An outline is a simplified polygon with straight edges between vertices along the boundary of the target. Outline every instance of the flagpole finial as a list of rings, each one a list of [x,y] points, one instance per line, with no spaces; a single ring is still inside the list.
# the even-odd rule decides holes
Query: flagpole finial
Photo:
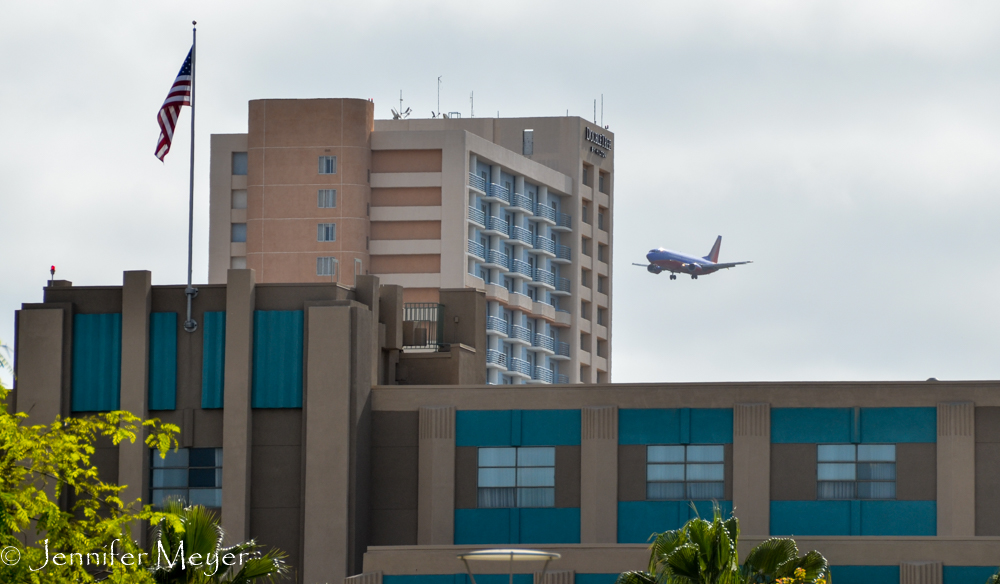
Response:
[[[196,21],[192,21],[192,25],[197,25],[197,22]]]

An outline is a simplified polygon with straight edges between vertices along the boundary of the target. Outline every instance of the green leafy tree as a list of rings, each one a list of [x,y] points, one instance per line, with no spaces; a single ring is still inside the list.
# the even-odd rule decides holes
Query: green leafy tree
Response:
[[[815,550],[800,557],[794,540],[787,538],[770,538],[752,549],[744,563],[740,566],[737,548],[739,533],[738,519],[734,516],[724,521],[717,505],[711,521],[700,518],[691,519],[680,529],[656,534],[650,548],[650,557],[647,570],[624,572],[618,578],[615,584],[825,584],[829,580],[827,560]]]
[[[259,581],[274,582],[286,575],[285,553],[274,549],[262,554],[260,545],[253,540],[227,547],[222,546],[225,534],[215,515],[202,506],[183,507],[179,501],[168,501],[164,507],[165,513],[155,527],[150,553],[155,565],[153,573],[156,584],[248,584]]]
[[[109,565],[104,554],[131,554],[134,562],[141,551],[130,536],[130,523],[143,520],[158,521],[163,515],[136,503],[124,504],[119,495],[125,487],[103,482],[91,461],[97,440],[105,439],[116,445],[126,440],[134,442],[145,434],[144,443],[164,456],[169,448],[177,448],[179,427],[153,419],[144,421],[128,412],[116,411],[83,417],[57,418],[50,423],[31,425],[26,413],[10,414],[7,405],[9,390],[0,388],[0,507],[0,581],[9,584],[33,583],[90,582],[96,579],[133,584],[153,581],[151,572],[124,565],[118,560]],[[57,553],[65,554],[60,565]]]

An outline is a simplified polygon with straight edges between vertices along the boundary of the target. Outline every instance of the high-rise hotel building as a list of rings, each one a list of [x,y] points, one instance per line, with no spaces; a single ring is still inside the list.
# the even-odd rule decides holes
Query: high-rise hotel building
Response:
[[[441,289],[476,288],[487,294],[487,382],[492,384],[608,382],[611,368],[611,273],[614,173],[613,134],[579,117],[374,120],[374,103],[357,99],[251,100],[247,134],[212,135],[209,283],[224,283],[228,268],[253,268],[259,283],[339,282],[352,287],[358,274],[378,275],[382,283],[401,285],[412,315],[437,305]]]

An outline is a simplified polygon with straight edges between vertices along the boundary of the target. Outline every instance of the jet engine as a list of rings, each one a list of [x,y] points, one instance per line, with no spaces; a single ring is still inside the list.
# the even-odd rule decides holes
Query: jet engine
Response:
[[[692,273],[696,272],[699,266],[698,265],[693,263],[689,263],[684,266],[685,269],[691,273]]]
[[[647,271],[653,274],[658,274],[662,272],[662,268],[654,264],[649,264],[647,267]]]

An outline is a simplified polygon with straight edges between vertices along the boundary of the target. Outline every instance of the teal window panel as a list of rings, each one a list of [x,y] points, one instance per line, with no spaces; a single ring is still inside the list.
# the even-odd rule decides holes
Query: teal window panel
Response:
[[[616,573],[612,574],[578,574],[575,575],[575,584],[615,584],[619,574]]]
[[[996,566],[946,566],[943,566],[943,584],[983,584],[998,570]]]
[[[861,535],[870,536],[936,536],[936,501],[861,500],[860,504],[861,510]]]
[[[647,543],[653,534],[680,528],[691,518],[700,517],[710,519],[713,513],[713,501],[695,501],[693,509],[691,501],[619,501],[618,506],[618,543]],[[732,501],[718,501],[723,517],[728,518],[732,511]]]
[[[201,408],[206,409],[218,409],[223,407],[224,401],[225,344],[226,338],[226,312],[222,311],[204,312],[202,319],[203,349],[201,399]]]
[[[853,408],[772,408],[771,413],[771,428],[772,443],[852,443]]]
[[[511,435],[512,417],[511,410],[469,411],[462,410],[456,413],[456,446],[513,446]]]
[[[913,407],[909,408],[860,408],[861,443],[913,443],[917,442],[930,443],[936,442],[937,430],[937,415],[936,408],[930,407]]]
[[[459,574],[442,574],[420,575],[384,575],[382,579],[384,584],[471,584],[466,573]],[[532,584],[529,582],[521,582],[518,584]],[[518,582],[518,578],[515,574],[515,582]],[[476,579],[477,584],[479,583],[479,575]]]
[[[843,500],[839,501],[772,501],[770,505],[770,535],[783,536],[821,535],[838,536],[851,535],[852,501]]]
[[[522,410],[521,415],[521,446],[546,446],[577,445],[581,444],[581,410]]]
[[[690,409],[690,444],[731,444],[733,440],[733,409],[699,409]]]
[[[106,314],[74,314],[73,329],[71,407],[71,412],[105,412],[120,409],[121,341],[121,313],[108,313]]]
[[[831,566],[831,581],[837,584],[898,584],[900,576],[899,565],[894,566]]]
[[[681,444],[681,432],[680,409],[619,409],[619,444]]]
[[[580,544],[580,508],[522,508],[511,511],[520,512],[519,527],[520,531],[518,544]]]
[[[149,351],[149,381],[148,388],[149,410],[176,410],[177,364],[177,312],[161,312],[150,314]]]
[[[455,545],[467,545],[506,544],[516,543],[511,536],[511,512],[518,509],[496,508],[488,509],[455,509],[455,526],[454,535]]]
[[[258,311],[254,313],[252,408],[301,408],[303,389],[303,311]]]
[[[509,584],[511,579],[510,574],[484,574],[476,573],[477,569],[483,566],[477,566],[476,563],[470,563],[475,579],[475,584]],[[513,574],[513,584],[533,584],[534,578],[533,574]],[[472,584],[467,574],[455,574],[455,584]],[[525,568],[515,567],[515,569],[527,569]]]

